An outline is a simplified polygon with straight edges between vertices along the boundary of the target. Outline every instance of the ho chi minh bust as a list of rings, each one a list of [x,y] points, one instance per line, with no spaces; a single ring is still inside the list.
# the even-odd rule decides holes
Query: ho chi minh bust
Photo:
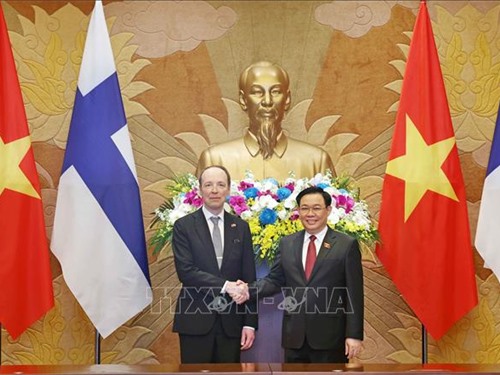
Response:
[[[291,97],[289,86],[289,78],[287,72],[278,65],[265,61],[261,61],[251,65],[242,72],[239,83],[239,101],[242,109],[248,113],[249,121],[249,127],[245,135],[241,138],[211,146],[201,153],[197,168],[197,174],[206,167],[212,165],[222,165],[227,168],[233,179],[240,180],[244,178],[247,168],[252,171],[256,179],[272,177],[282,181],[289,177],[289,172],[293,171],[297,178],[312,177],[317,173],[323,173],[328,169],[335,173],[332,161],[328,153],[316,146],[288,137],[283,133],[281,124],[285,113],[290,107]]]

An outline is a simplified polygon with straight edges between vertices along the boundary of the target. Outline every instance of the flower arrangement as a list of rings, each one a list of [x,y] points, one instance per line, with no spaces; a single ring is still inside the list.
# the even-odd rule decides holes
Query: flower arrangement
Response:
[[[327,223],[336,230],[350,235],[356,238],[362,243],[370,245],[378,240],[378,233],[373,224],[367,205],[359,196],[359,189],[353,187],[350,177],[335,177],[328,171],[324,174],[318,174],[312,178],[296,179],[292,176],[281,183],[270,177],[257,182],[251,172],[247,171],[245,178],[240,181],[233,181],[225,205],[225,210],[239,216],[249,224],[252,235],[255,256],[258,261],[266,260],[270,265],[274,261],[280,238],[304,229],[299,219],[296,197],[300,191],[310,186],[319,186],[332,196],[332,210]],[[172,184],[166,187],[172,198],[167,200],[156,210],[151,226],[156,230],[150,241],[155,254],[171,242],[174,222],[179,218],[196,210],[202,206],[202,200],[199,194],[199,182],[193,174],[187,174],[174,179]]]

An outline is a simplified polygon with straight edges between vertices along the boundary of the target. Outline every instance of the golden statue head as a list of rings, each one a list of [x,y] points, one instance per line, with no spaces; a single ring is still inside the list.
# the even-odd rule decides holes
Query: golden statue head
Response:
[[[240,76],[239,87],[239,101],[242,109],[248,113],[249,119],[249,130],[257,139],[264,159],[271,158],[278,136],[281,132],[281,123],[284,117],[285,113],[290,107],[291,97],[289,87],[289,78],[287,73],[281,66],[265,61],[261,61],[251,65],[244,70]]]

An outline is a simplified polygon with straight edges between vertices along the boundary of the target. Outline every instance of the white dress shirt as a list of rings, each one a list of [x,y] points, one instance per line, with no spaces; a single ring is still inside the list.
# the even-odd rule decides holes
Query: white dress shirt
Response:
[[[209,218],[216,216],[220,218],[218,222],[219,230],[220,230],[222,245],[223,250],[224,248],[224,210],[223,210],[217,215],[215,215],[206,209],[205,206],[202,206],[202,210],[208,224],[211,236],[213,239],[213,235],[214,225],[211,219]]]
[[[316,238],[314,242],[315,244],[316,250],[316,254],[317,256],[319,252],[325,236],[326,236],[327,231],[329,226],[325,226],[319,233],[315,234]],[[310,234],[306,231],[304,238],[304,240],[302,250],[302,262],[305,270],[305,266],[308,248],[310,240],[310,236],[313,234]]]

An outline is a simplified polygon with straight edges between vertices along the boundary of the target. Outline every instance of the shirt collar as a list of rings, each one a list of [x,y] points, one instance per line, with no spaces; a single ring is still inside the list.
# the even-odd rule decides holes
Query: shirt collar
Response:
[[[316,238],[316,240],[319,240],[321,244],[322,243],[323,243],[324,238],[326,235],[328,228],[328,226],[325,226],[319,233],[315,234]],[[304,237],[305,242],[309,242],[309,237],[310,239],[311,234],[306,231],[305,239]]]
[[[260,152],[260,148],[257,139],[254,134],[252,134],[248,129],[243,139],[246,147],[251,156],[253,157],[257,156]],[[274,149],[274,154],[279,158],[281,158],[286,150],[287,146],[287,139],[286,135],[281,131],[277,138],[277,143]]]
[[[216,216],[218,216],[221,220],[221,222],[224,222],[224,210],[221,211],[218,215],[214,215],[214,214],[207,210],[205,206],[202,206],[202,211],[208,223],[210,219],[210,218]]]

